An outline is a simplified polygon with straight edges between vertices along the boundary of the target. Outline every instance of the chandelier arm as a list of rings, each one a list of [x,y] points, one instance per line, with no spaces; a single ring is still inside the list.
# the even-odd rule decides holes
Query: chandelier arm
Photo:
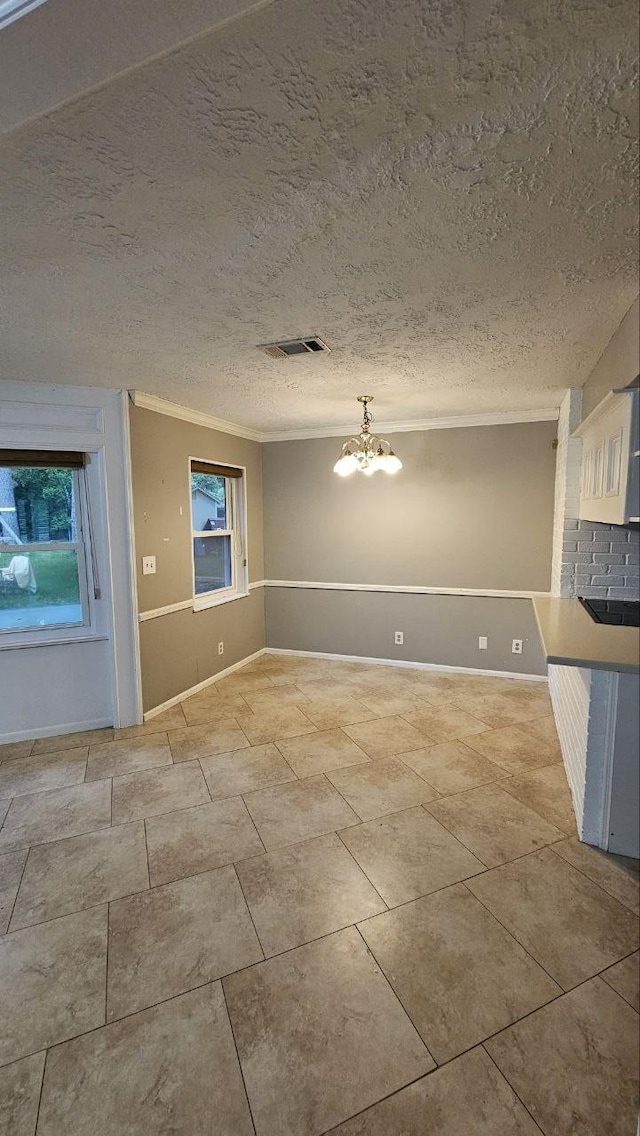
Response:
[[[344,442],[342,448],[343,452],[353,445],[358,447],[360,443],[360,436],[353,436]]]
[[[344,476],[358,469],[370,475],[377,469],[383,469],[388,473],[393,473],[402,468],[402,464],[395,454],[390,442],[386,439],[371,433],[370,428],[374,417],[368,409],[373,396],[363,395],[358,397],[358,401],[363,404],[363,422],[358,436],[353,436],[343,443],[341,456],[334,470]]]

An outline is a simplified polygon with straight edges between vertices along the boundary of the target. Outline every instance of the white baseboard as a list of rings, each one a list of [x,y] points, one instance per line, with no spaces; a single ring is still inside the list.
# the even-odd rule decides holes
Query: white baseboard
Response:
[[[104,728],[113,727],[113,720],[109,718],[97,719],[63,724],[53,727],[42,727],[0,734],[0,745],[46,737],[77,733]]]
[[[389,666],[434,671],[465,674],[540,682],[547,682],[547,676],[543,675],[456,666],[386,658],[379,658],[319,652],[283,649],[267,647],[264,653],[278,655],[288,655]]]
[[[191,696],[205,689],[221,679],[243,667],[266,653],[268,648],[263,648],[232,665],[173,697],[161,704],[145,712],[143,716],[145,722],[151,720],[164,711],[171,708]]]
[[[486,676],[538,682],[547,682],[546,676],[476,668],[470,668],[413,661],[295,650],[265,647],[248,656],[144,713],[144,721],[149,721],[161,713],[236,671],[265,654],[298,656],[423,670]],[[0,735],[0,745],[47,736],[57,736],[63,734],[81,732],[114,726],[111,720],[105,718],[64,724],[54,727],[32,729]]]

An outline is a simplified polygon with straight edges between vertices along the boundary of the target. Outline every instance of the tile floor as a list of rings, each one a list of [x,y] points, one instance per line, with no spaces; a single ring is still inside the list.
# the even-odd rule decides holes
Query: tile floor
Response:
[[[0,1135],[16,1136],[351,1136],[636,1136],[638,1053],[638,866],[579,844],[545,684],[268,654],[140,727],[92,732],[0,747]]]

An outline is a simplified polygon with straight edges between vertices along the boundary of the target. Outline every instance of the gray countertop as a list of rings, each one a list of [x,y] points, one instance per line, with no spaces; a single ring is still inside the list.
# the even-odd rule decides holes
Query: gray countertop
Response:
[[[577,598],[537,597],[532,601],[547,663],[615,671],[636,673],[640,672],[640,629],[600,624],[593,621]]]

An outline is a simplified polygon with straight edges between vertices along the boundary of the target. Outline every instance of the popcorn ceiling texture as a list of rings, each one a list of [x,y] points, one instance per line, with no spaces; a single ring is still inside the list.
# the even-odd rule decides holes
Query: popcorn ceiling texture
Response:
[[[341,423],[363,389],[375,394],[380,415],[390,420],[558,406],[565,388],[583,383],[636,294],[635,5],[631,0],[560,0],[553,4],[514,0],[279,0],[17,130],[2,141],[0,200],[6,234],[2,252],[0,376],[46,382],[136,387],[249,426],[278,429]],[[275,362],[256,353],[255,343],[307,333],[319,333],[334,349],[332,355]]]

